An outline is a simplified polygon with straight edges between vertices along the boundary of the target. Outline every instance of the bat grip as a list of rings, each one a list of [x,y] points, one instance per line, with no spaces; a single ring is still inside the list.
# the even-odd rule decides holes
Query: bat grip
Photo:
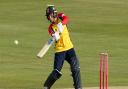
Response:
[[[48,40],[48,44],[51,44],[53,42],[53,38],[51,38]]]

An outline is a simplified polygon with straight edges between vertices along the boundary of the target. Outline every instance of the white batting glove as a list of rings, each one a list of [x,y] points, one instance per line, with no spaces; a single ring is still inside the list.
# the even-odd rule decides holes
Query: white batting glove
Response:
[[[52,34],[52,36],[57,42],[60,38],[59,32],[54,32],[56,33]]]
[[[59,33],[62,33],[63,31],[63,26],[61,22],[60,21],[57,25]]]

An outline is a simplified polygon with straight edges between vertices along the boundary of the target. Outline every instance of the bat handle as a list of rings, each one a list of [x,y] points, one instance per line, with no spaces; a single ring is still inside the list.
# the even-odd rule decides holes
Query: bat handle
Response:
[[[55,38],[51,38],[48,40],[48,44],[52,44],[52,43],[54,39]]]

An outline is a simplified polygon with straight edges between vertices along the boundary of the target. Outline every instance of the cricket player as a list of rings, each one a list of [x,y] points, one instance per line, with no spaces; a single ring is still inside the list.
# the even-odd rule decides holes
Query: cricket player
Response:
[[[74,88],[77,89],[82,89],[81,85],[80,68],[78,60],[76,56],[75,51],[73,47],[73,45],[70,39],[70,38],[67,26],[68,22],[68,17],[63,13],[58,13],[57,10],[56,10],[54,5],[49,5],[46,9],[46,16],[47,18],[50,22],[51,23],[48,29],[49,34],[51,35],[54,40],[55,38],[55,49],[54,66],[53,71],[51,73],[48,77],[44,84],[44,89],[50,89],[57,79],[58,80],[62,75],[61,70],[63,66],[64,61],[66,60],[70,65],[71,70],[74,83]]]

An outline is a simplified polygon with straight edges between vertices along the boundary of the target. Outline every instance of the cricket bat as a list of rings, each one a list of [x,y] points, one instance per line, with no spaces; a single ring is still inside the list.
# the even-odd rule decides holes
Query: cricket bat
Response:
[[[45,44],[42,48],[37,55],[38,58],[43,58],[43,57],[47,52],[51,46],[53,44],[54,40],[53,38],[50,38]]]

